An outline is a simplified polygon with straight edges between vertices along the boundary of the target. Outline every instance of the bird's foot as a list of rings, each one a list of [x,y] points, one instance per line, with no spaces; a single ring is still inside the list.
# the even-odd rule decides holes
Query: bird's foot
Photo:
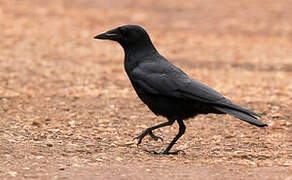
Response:
[[[163,143],[163,139],[161,137],[157,136],[151,131],[149,131],[145,130],[143,133],[133,139],[133,140],[138,139],[138,141],[137,145],[141,144],[143,138],[148,134],[152,137],[150,138],[152,138],[157,141],[158,140],[160,139]]]
[[[163,138],[160,137],[155,135],[151,130],[149,133],[149,134],[153,140],[154,139],[156,141],[160,140],[159,139],[163,142]]]
[[[178,155],[180,153],[186,154],[183,150],[179,150],[171,152],[167,151],[165,151],[165,150],[161,152],[157,152],[153,150],[148,151],[150,150],[148,150],[144,150],[147,152],[151,154],[158,155]]]

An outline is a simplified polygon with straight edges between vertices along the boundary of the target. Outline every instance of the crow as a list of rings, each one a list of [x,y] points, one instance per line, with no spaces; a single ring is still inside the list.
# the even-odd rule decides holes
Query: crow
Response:
[[[165,117],[169,121],[145,129],[140,135],[136,137],[139,145],[145,136],[150,135],[154,140],[163,139],[155,135],[152,131],[159,128],[172,125],[176,120],[179,126],[179,131],[166,149],[161,152],[147,151],[154,154],[178,154],[181,150],[170,152],[170,150],[179,138],[185,133],[186,127],[183,121],[189,118],[197,116],[195,115],[212,113],[217,114],[228,114],[253,125],[260,127],[268,126],[264,123],[256,119],[262,115],[242,107],[233,103],[216,91],[200,82],[190,77],[180,69],[172,64],[157,51],[147,33],[141,26],[135,25],[124,25],[100,34],[94,37],[96,39],[117,41],[123,47],[125,55],[124,62],[124,67],[134,89],[139,97],[149,108],[155,115]]]

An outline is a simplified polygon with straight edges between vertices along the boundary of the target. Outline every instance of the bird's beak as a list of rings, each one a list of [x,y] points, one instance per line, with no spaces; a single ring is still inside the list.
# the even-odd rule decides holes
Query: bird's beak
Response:
[[[106,32],[99,34],[98,35],[93,38],[95,39],[103,39],[116,40],[120,38],[121,37],[120,32],[116,29],[112,29],[114,30],[110,30]]]

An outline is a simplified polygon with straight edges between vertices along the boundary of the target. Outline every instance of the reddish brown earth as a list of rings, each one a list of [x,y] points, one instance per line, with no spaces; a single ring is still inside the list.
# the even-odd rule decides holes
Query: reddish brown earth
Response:
[[[138,1],[52,0],[48,1],[32,0],[0,0],[0,179],[168,179],[279,179],[292,180],[292,34],[292,3],[288,0],[260,0],[256,1],[246,0],[239,1],[225,0],[194,0],[185,2],[172,0],[168,1]],[[264,114],[262,121],[270,125],[266,128],[260,129],[229,116],[214,115],[200,116],[186,121],[187,129],[186,133],[173,148],[183,149],[186,153],[175,156],[157,156],[149,154],[142,150],[162,150],[177,132],[177,125],[160,129],[155,132],[164,138],[164,142],[156,142],[146,138],[139,148],[132,139],[147,127],[163,122],[164,118],[154,116],[136,96],[123,69],[123,52],[120,46],[112,42],[92,40],[95,34],[122,24],[140,24],[146,28],[161,53],[191,76],[216,89],[236,103]]]

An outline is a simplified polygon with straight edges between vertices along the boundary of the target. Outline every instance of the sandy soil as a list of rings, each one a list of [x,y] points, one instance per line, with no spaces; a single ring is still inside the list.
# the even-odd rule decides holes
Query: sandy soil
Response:
[[[129,0],[122,1],[66,0],[52,0],[48,1],[34,0],[0,0],[0,169],[0,179],[199,179],[279,179],[292,180],[292,49],[292,3],[288,0],[260,0],[256,1],[246,0],[239,1],[225,0],[193,0],[182,4],[174,0],[157,2],[153,0],[141,2]],[[133,138],[146,128],[164,121],[162,117],[155,117],[136,96],[123,69],[123,52],[120,46],[111,42],[93,40],[94,35],[122,24],[139,24],[145,27],[159,51],[171,61],[193,77],[216,89],[236,103],[264,114],[262,120],[270,126],[260,129],[229,116],[214,115],[200,116],[186,121],[187,129],[186,133],[173,148],[182,149],[187,153],[174,156],[157,156],[148,154],[144,150],[163,150],[177,132],[177,125],[160,129],[155,132],[164,138],[164,142],[145,139],[139,148]]]

